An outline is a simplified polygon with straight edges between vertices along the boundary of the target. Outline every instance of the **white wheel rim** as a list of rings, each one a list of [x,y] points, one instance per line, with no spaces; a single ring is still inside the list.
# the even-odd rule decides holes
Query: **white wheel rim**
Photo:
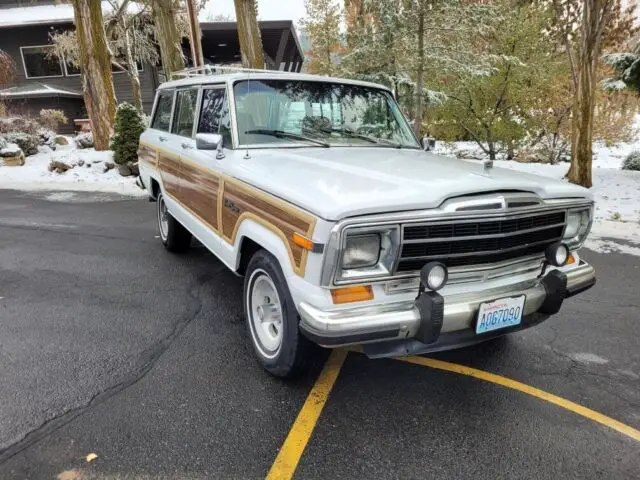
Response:
[[[162,194],[158,200],[158,221],[161,238],[165,241],[167,239],[168,227],[168,211]]]
[[[254,343],[261,354],[267,358],[274,358],[278,353],[282,344],[283,332],[283,321],[282,306],[274,283],[267,273],[261,269],[256,269],[252,273],[248,283],[248,291],[246,295],[247,309],[251,333]]]

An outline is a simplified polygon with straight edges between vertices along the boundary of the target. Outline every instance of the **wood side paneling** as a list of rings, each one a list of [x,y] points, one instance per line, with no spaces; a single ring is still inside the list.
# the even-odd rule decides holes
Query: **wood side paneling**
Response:
[[[151,163],[155,158],[167,193],[195,216],[215,231],[228,243],[235,244],[238,230],[243,220],[252,219],[272,231],[282,239],[287,248],[293,269],[299,275],[304,275],[308,252],[292,242],[293,234],[299,233],[311,238],[315,224],[315,217],[308,213],[274,196],[238,180],[219,174],[207,167],[188,160],[180,160],[177,156],[161,151],[154,151],[147,145],[141,144],[139,152],[140,159]]]
[[[282,237],[289,249],[294,268],[299,274],[303,274],[306,262],[307,251],[295,244],[292,239],[295,232],[310,236],[314,225],[314,218],[281,200],[241,182],[235,181],[225,181],[223,195],[221,220],[223,237],[231,243],[235,243],[235,237],[241,221],[245,218],[253,218],[268,226]]]
[[[150,164],[154,167],[157,167],[157,163],[158,157],[156,150],[145,144],[140,143],[138,153],[139,160],[144,161]]]
[[[210,225],[214,230],[218,231],[218,196],[220,185],[220,180],[218,176],[208,170],[183,160],[182,164],[181,177],[182,181],[179,199],[183,204],[203,221]]]
[[[179,199],[180,175],[180,162],[179,157],[169,155],[163,152],[159,152],[158,157],[158,165],[165,190],[172,196]]]

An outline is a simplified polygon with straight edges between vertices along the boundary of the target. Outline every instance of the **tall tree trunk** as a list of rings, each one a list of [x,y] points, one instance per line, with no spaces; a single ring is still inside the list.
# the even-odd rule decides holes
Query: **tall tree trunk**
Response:
[[[181,36],[176,25],[175,13],[179,7],[176,0],[152,0],[152,14],[154,25],[156,29],[156,39],[159,45],[161,58],[165,76],[167,80],[171,79],[171,74],[185,68],[181,42]]]
[[[126,50],[127,72],[132,88],[134,105],[139,112],[143,113],[142,97],[141,88],[138,70],[137,63],[133,54],[131,35],[128,28],[124,31]],[[131,27],[135,29],[135,25]]]
[[[259,26],[257,20],[257,8],[255,0],[234,0],[237,22],[238,34],[241,51],[242,61],[243,67],[261,69],[265,68],[264,54]]]
[[[112,78],[110,54],[105,33],[101,4],[98,0],[74,0],[73,4],[77,38],[79,46],[79,55],[82,77],[84,100],[91,124],[95,150],[107,150],[109,146],[109,139],[113,131],[116,109],[116,101]]]
[[[416,93],[415,116],[414,131],[417,137],[420,139],[423,113],[424,61],[424,25],[425,15],[422,2],[420,2],[420,6],[418,27],[418,65],[416,85]]]
[[[592,187],[592,150],[595,103],[597,63],[601,52],[603,31],[609,20],[613,9],[613,0],[584,0],[582,8],[577,64],[573,74],[573,100],[571,149],[572,153],[571,166],[567,174],[569,181],[588,188]]]
[[[595,68],[585,66],[581,69],[578,88],[574,94],[572,125],[572,157],[571,166],[567,175],[570,182],[589,188],[592,186],[592,155],[593,127],[595,103]]]

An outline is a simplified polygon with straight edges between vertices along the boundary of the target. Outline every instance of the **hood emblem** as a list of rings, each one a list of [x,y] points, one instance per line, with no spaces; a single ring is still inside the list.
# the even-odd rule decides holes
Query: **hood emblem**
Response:
[[[494,164],[493,160],[488,160],[484,162],[483,161],[484,170],[484,174],[490,174],[492,169],[493,169],[493,164]]]

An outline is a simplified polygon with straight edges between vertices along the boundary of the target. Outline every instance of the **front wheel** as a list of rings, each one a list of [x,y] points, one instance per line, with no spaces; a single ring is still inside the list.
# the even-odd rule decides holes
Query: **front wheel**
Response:
[[[244,308],[251,340],[257,359],[266,371],[279,378],[291,378],[306,372],[317,352],[318,347],[302,336],[298,328],[298,315],[283,274],[275,257],[261,249],[252,257],[247,269],[244,285]]]
[[[158,227],[161,241],[167,250],[175,253],[184,252],[190,248],[191,242],[191,235],[169,212],[163,194],[159,193],[157,199],[157,213]]]

